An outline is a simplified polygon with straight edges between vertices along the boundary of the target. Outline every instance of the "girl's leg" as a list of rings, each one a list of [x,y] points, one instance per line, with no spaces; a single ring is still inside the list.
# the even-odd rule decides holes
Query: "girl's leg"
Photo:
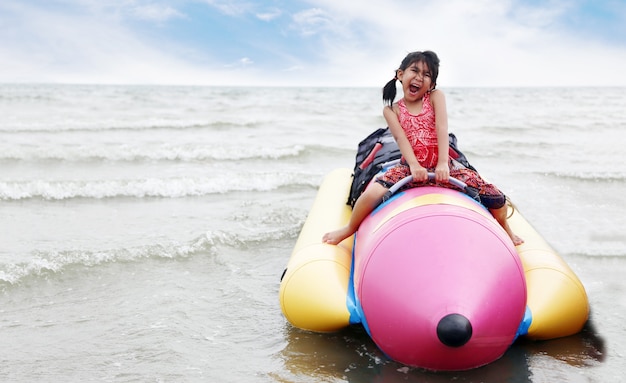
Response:
[[[490,184],[483,180],[481,176],[476,172],[466,168],[457,169],[451,170],[451,175],[456,178],[464,182],[478,191],[482,203],[490,212],[510,237],[515,246],[522,244],[524,241],[512,231],[507,220],[507,211],[508,209],[505,196],[495,185]],[[498,206],[502,205],[501,207],[493,208],[490,206]]]
[[[504,229],[507,233],[513,242],[515,246],[520,245],[524,243],[523,239],[515,234],[512,230],[508,224],[507,217],[507,203],[505,205],[497,209],[489,209],[491,213],[494,217]]]
[[[354,206],[350,220],[347,225],[337,230],[323,234],[322,242],[335,245],[342,241],[346,238],[355,233],[361,223],[373,209],[377,206],[388,189],[378,183],[372,183],[357,200]]]

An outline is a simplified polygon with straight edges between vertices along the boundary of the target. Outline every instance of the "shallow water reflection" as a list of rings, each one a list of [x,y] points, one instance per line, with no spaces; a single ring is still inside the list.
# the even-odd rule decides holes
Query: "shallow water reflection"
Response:
[[[486,366],[468,371],[452,372],[433,372],[415,368],[410,368],[390,360],[380,351],[361,326],[354,326],[337,333],[327,334],[311,333],[297,329],[287,324],[284,330],[288,345],[280,352],[286,369],[293,375],[290,377],[275,377],[279,380],[306,382],[370,382],[383,383],[409,382],[432,383],[455,382],[499,382],[520,383],[537,381],[534,377],[547,375],[537,369],[550,369],[564,362],[577,368],[592,367],[603,361],[604,355],[604,342],[594,331],[592,323],[588,323],[581,333],[565,338],[539,342],[520,339],[498,360]],[[548,362],[544,362],[537,366],[532,365],[535,357],[547,358]]]

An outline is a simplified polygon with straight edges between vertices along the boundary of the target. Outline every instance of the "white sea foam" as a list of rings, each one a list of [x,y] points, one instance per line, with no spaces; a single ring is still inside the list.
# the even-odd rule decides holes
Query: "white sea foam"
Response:
[[[198,144],[156,144],[150,143],[141,145],[129,144],[62,145],[35,143],[27,146],[5,145],[0,144],[0,160],[27,161],[46,161],[50,160],[75,162],[82,161],[123,161],[127,162],[136,161],[202,161],[217,160],[221,161],[255,159],[277,159],[297,156],[304,152],[306,146],[297,144],[287,147],[272,147],[268,146],[239,148],[232,145],[213,146]]]
[[[45,180],[0,182],[0,200],[18,200],[36,198],[40,198],[48,200],[61,200],[77,198],[92,198],[97,199],[121,197],[147,198],[151,197],[168,198],[177,198],[243,191],[268,191],[287,186],[303,185],[314,187],[318,185],[318,177],[312,177],[305,174],[276,172],[276,173],[233,174],[227,177],[209,177],[197,178],[183,177],[163,179],[155,178],[119,180],[98,180],[94,181],[84,180],[49,181]]]

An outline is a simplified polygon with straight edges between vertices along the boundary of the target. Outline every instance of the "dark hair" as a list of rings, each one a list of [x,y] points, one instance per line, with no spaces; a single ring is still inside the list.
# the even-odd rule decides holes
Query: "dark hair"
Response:
[[[405,70],[414,63],[421,62],[425,63],[430,71],[433,89],[435,88],[439,70],[439,63],[440,61],[437,55],[431,51],[416,51],[408,54],[402,61],[398,70]],[[391,105],[395,99],[396,93],[397,69],[396,74],[393,79],[386,84],[383,88],[383,100],[386,104]]]

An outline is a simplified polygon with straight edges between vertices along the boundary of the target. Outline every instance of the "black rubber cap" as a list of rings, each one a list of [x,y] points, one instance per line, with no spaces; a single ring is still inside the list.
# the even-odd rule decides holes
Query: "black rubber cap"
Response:
[[[452,347],[460,347],[466,344],[470,339],[472,335],[472,327],[470,322],[467,318],[460,314],[448,314],[439,321],[437,328],[437,334],[440,341],[445,345]]]

